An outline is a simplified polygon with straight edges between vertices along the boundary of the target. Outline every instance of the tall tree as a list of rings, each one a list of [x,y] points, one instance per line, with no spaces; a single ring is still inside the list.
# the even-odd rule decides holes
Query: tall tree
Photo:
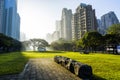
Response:
[[[48,46],[48,42],[43,39],[30,39],[31,47],[32,45],[34,51],[37,47],[37,49],[41,47],[44,47]]]

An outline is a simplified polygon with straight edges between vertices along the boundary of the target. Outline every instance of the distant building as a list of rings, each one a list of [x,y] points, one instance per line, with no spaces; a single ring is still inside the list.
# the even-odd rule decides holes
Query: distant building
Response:
[[[54,33],[52,35],[52,42],[58,40],[59,40],[60,37],[59,34],[60,36],[59,31],[54,31]]]
[[[102,20],[98,19],[97,20],[98,25],[97,30],[100,34],[104,35],[104,27],[103,29],[101,21]]]
[[[83,37],[86,32],[93,31],[97,30],[97,22],[95,14],[95,10],[93,8],[92,10],[92,5],[87,5],[83,3],[81,3],[77,8],[75,13],[73,14],[72,21],[72,40],[77,40]]]
[[[50,43],[53,41],[52,34],[48,33],[46,36],[46,40],[49,44]]]
[[[27,40],[26,35],[25,33],[21,32],[20,33],[20,41],[26,41]]]
[[[60,35],[59,31],[54,31],[51,35],[49,32],[46,36],[46,41],[49,43],[51,43],[60,39]]]
[[[72,39],[72,31],[71,28],[72,30],[71,26],[72,14],[72,10],[70,9],[68,10],[67,8],[63,8],[62,12],[61,25],[61,38],[66,39],[64,40],[71,41]]]
[[[101,18],[101,24],[103,25],[101,25],[104,30],[104,34],[106,34],[106,30],[112,25],[114,24],[118,24],[119,22],[119,21],[116,15],[113,11],[108,12],[110,13],[104,14]]]
[[[59,33],[59,38],[62,38],[63,33],[62,35],[62,29],[63,31],[61,24],[61,20],[57,20],[56,23],[56,31],[60,32]]]

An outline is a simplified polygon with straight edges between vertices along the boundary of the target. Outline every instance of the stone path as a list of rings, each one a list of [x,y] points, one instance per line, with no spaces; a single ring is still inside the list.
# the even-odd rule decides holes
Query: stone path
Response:
[[[81,80],[81,79],[66,69],[60,65],[54,62],[53,59],[49,58],[44,58],[40,59],[30,59],[24,70],[18,77],[18,75],[11,77],[13,76],[6,76],[6,78],[0,78],[0,80]]]

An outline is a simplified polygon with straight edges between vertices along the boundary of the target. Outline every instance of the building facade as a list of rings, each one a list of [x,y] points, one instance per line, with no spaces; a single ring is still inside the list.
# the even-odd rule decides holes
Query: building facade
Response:
[[[95,10],[91,8],[93,7],[91,5],[87,5],[83,3],[81,3],[77,8],[75,13],[73,14],[72,21],[72,40],[77,40],[83,37],[86,32],[94,31],[97,30],[97,22],[95,14]]]
[[[14,38],[15,39],[19,40],[20,38],[19,39],[20,35],[20,28],[19,30],[20,26],[21,25],[17,25],[21,23],[19,23],[20,21],[19,14],[17,12],[17,0],[6,0],[6,12],[7,10],[6,14],[7,12],[6,22],[7,20],[6,25],[6,35],[7,35]]]
[[[102,35],[106,34],[104,32],[104,28],[102,27],[102,23],[100,19],[97,19],[98,27],[97,26],[97,31]]]
[[[104,34],[106,34],[106,30],[112,25],[114,24],[118,24],[119,22],[119,21],[116,15],[113,11],[108,12],[110,13],[104,14],[101,18],[101,25],[104,30]]]
[[[5,4],[5,0],[0,0],[0,33],[4,33],[4,23],[3,25],[4,21],[4,16]]]
[[[61,25],[61,38],[66,39],[64,40],[71,41],[72,39],[72,29],[71,25],[72,15],[72,10],[70,9],[68,10],[67,8],[63,8],[62,12]]]
[[[19,40],[20,38],[20,17],[18,13],[17,12],[17,0],[0,0],[0,33],[6,34],[5,35],[13,38]]]
[[[20,19],[21,21],[20,16],[17,12],[16,19],[16,28],[15,33],[16,35],[15,36],[17,40],[20,40]]]

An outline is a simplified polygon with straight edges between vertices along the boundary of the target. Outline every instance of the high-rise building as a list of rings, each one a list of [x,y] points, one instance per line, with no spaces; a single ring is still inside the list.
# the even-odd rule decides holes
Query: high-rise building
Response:
[[[95,10],[93,8],[92,10],[92,5],[87,5],[83,3],[81,3],[77,8],[75,14],[73,14],[72,21],[72,40],[77,40],[83,37],[86,32],[97,30],[97,22],[95,14]]]
[[[7,23],[6,28],[7,30],[6,35],[7,35],[19,40],[18,36],[20,35],[16,35],[19,33],[16,33],[18,28],[16,25],[18,21],[17,16],[18,18],[17,14],[18,16],[17,11],[17,0],[6,0],[6,4],[7,14],[8,15],[6,21],[7,19],[7,21],[6,25]],[[20,31],[19,32],[20,34]]]
[[[13,23],[12,18],[12,6],[11,8],[7,8],[5,9],[6,15],[6,19],[5,17],[6,21],[5,25],[6,24],[4,27],[6,27],[5,35],[6,34],[8,36],[12,37],[12,21]]]
[[[17,0],[0,0],[0,33],[2,33],[15,39],[19,40],[20,34],[20,18],[17,12]]]
[[[103,25],[101,25],[104,30],[104,34],[106,34],[106,30],[109,29],[107,28],[113,24],[118,24],[119,22],[119,21],[116,15],[113,11],[108,12],[110,13],[104,14],[101,18],[101,24]]]
[[[4,12],[5,8],[5,0],[0,0],[0,33],[4,33],[4,23],[3,25],[4,21],[4,14],[5,10]]]
[[[72,14],[72,10],[70,8],[69,10],[65,8],[62,10],[62,14],[61,25],[61,32],[62,30],[61,34],[62,34],[61,38],[66,39],[64,40],[71,41],[72,39],[72,33],[71,26]]]

